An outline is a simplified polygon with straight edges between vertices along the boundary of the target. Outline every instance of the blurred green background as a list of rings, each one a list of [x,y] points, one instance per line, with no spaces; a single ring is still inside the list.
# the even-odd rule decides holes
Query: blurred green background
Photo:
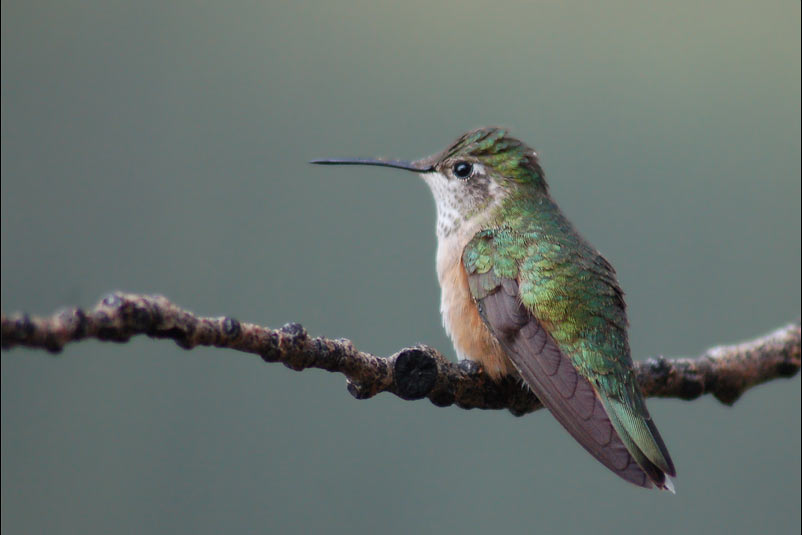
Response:
[[[201,315],[224,315],[272,326],[298,320],[314,335],[350,338],[361,349],[384,355],[420,341],[454,354],[440,324],[434,262],[434,205],[424,184],[411,174],[372,168],[317,168],[304,163],[315,157],[364,156],[420,157],[439,150],[466,129],[491,124],[504,126],[539,150],[555,198],[582,233],[614,263],[628,296],[634,357],[681,356],[766,333],[800,315],[800,2],[713,2],[403,2],[2,2],[2,310],[48,314],[65,305],[91,306],[111,289],[162,294]],[[60,357],[19,349],[2,353],[2,532],[7,533],[437,532],[798,533],[800,528],[800,379],[780,380],[750,391],[731,409],[713,400],[651,400],[650,407],[678,466],[677,497],[627,486],[591,458],[544,411],[518,419],[504,412],[445,409],[384,395],[364,402],[349,397],[342,377],[312,370],[300,374],[233,351],[202,349],[186,352],[166,341],[139,339],[123,345],[88,342],[70,345]]]

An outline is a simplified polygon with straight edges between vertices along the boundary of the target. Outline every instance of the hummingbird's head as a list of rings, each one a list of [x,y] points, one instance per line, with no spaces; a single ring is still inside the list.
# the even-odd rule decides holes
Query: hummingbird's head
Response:
[[[505,130],[492,127],[487,127],[470,131],[461,136],[444,151],[416,161],[376,159],[320,160],[312,161],[317,164],[370,165],[398,168],[419,173],[431,190],[436,202],[438,218],[438,236],[445,237],[461,227],[463,223],[491,216],[494,208],[499,206],[504,199],[513,193],[546,194],[547,186],[535,151],[520,141],[507,135]]]

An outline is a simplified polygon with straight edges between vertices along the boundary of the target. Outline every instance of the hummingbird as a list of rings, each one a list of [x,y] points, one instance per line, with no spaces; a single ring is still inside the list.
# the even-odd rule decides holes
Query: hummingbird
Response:
[[[325,165],[365,165],[395,168],[419,173],[435,198],[437,247],[436,268],[441,291],[440,309],[444,326],[455,347],[458,358],[475,361],[493,381],[512,374],[524,382],[567,431],[596,459],[623,479],[641,487],[675,491],[671,478],[676,475],[674,464],[649,413],[635,377],[628,340],[628,324],[624,296],[612,265],[578,233],[551,197],[536,151],[501,128],[486,127],[466,132],[442,152],[414,161],[383,159],[324,159],[310,162]]]

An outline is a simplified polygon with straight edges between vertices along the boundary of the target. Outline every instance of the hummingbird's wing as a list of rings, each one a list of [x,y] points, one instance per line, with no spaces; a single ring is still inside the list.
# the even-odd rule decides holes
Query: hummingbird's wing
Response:
[[[675,476],[675,469],[664,444],[647,411],[633,373],[626,335],[626,321],[623,298],[611,266],[584,242],[567,244],[541,243],[508,229],[493,229],[479,232],[464,249],[463,260],[471,292],[484,322],[499,342],[527,384],[557,419],[584,448],[617,475],[639,486],[673,489],[666,475]]]

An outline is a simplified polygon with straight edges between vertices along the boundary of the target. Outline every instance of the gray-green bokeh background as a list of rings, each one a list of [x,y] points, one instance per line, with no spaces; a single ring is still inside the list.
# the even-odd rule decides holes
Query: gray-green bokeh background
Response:
[[[313,334],[350,338],[361,349],[384,355],[419,341],[453,353],[440,325],[434,262],[434,205],[423,183],[410,174],[381,169],[319,169],[304,163],[314,157],[373,156],[421,157],[442,148],[465,129],[490,124],[504,125],[539,150],[554,195],[574,223],[615,265],[628,296],[634,357],[692,355],[712,345],[758,336],[800,315],[800,2],[474,2],[2,2],[2,310],[47,314],[64,305],[90,306],[111,289],[162,294],[202,315],[224,315],[272,326],[298,320]],[[349,397],[342,377],[317,371],[295,372],[236,352],[200,348],[187,353],[168,342],[139,339],[123,345],[88,342],[70,345],[59,358],[20,349],[2,353],[2,533],[493,532],[506,533],[798,533],[800,528],[800,378],[777,381],[749,392],[731,409],[707,398],[692,402],[650,400],[651,409],[678,465],[677,497],[627,486],[594,461],[543,411],[520,419],[503,412],[463,411],[383,396],[364,402]]]

